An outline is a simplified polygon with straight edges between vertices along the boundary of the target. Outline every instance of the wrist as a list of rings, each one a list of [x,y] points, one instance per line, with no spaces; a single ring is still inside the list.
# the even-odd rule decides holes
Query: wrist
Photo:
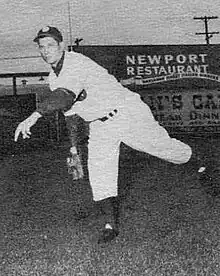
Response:
[[[33,117],[38,119],[39,118],[43,116],[37,111],[34,111],[32,114]]]
[[[42,117],[42,115],[38,112],[36,111],[32,113],[25,121],[25,122],[30,124],[31,126],[35,124],[40,117]]]
[[[36,111],[32,113],[30,117],[32,118],[30,119],[34,119],[32,120],[36,121],[41,117],[43,116],[38,112]]]

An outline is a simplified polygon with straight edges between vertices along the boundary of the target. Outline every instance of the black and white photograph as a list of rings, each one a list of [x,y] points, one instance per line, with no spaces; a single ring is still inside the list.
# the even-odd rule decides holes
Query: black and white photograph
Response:
[[[218,1],[130,0],[64,0],[48,1],[16,0],[0,1],[0,167],[0,276],[220,276],[220,5]]]

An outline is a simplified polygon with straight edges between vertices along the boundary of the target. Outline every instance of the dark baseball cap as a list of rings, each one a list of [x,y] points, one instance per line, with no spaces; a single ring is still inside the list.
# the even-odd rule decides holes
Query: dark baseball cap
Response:
[[[58,42],[62,42],[63,41],[63,37],[60,31],[55,27],[50,26],[46,26],[44,27],[38,32],[36,37],[35,37],[33,41],[36,42],[38,42],[39,39],[45,37],[51,37],[58,41]]]

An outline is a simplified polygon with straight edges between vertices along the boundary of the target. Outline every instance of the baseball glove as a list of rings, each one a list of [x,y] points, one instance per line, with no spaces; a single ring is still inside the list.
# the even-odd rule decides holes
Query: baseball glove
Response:
[[[72,179],[74,180],[78,180],[84,177],[83,168],[79,155],[76,153],[70,153],[70,155],[71,156],[67,157],[67,163],[68,173],[72,175]]]
[[[47,115],[59,110],[63,111],[64,112],[71,108],[71,107],[74,103],[76,99],[76,95],[71,91],[67,89],[63,88],[58,88],[54,90],[53,90],[41,97],[40,102],[39,100],[38,106],[36,111],[40,113],[42,115]]]

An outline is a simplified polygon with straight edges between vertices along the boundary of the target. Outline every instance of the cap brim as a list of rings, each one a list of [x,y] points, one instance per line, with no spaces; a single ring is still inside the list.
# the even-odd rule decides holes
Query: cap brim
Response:
[[[60,42],[62,41],[56,36],[54,36],[50,34],[40,34],[42,35],[37,35],[39,36],[35,37],[33,41],[35,42],[39,42],[37,41],[41,38],[47,37],[51,37]]]

